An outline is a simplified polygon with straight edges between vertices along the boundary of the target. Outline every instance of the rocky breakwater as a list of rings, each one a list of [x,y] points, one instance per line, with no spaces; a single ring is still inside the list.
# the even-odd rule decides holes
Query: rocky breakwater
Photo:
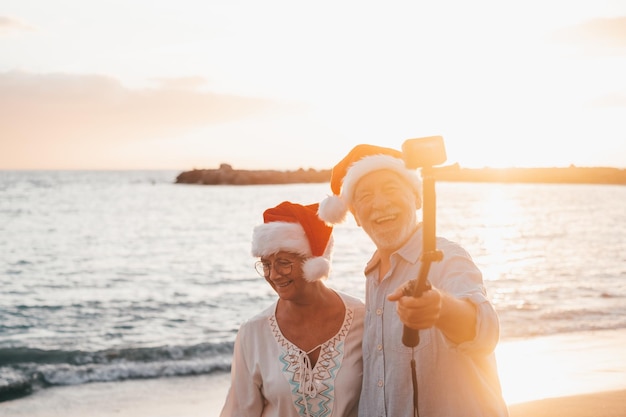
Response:
[[[271,184],[310,183],[321,183],[330,181],[331,170],[299,169],[295,171],[259,170],[234,170],[230,164],[221,164],[219,169],[197,169],[183,172],[177,176],[176,183],[187,184],[216,185],[248,185]]]
[[[626,185],[626,169],[622,169],[606,167],[580,167],[572,166],[565,168],[481,168],[477,169],[461,168],[458,163],[443,167],[435,167],[433,171],[436,180],[443,182],[483,182],[516,183],[607,184],[616,185]],[[235,170],[228,164],[223,164],[217,169],[196,169],[179,174],[176,179],[176,183],[214,185],[286,184],[294,183],[321,183],[330,181],[331,170],[301,169],[294,171],[258,170]]]

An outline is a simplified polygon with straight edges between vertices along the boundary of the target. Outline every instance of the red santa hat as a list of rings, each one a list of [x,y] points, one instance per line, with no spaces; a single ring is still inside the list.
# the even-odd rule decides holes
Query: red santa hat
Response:
[[[319,204],[302,205],[285,201],[275,207],[267,209],[263,214],[264,223],[255,227],[253,231],[252,248],[252,255],[256,257],[268,256],[281,251],[285,251],[295,253],[307,258],[303,264],[303,276],[307,281],[312,282],[321,279],[327,278],[330,272],[330,264],[333,245],[332,227],[318,217],[318,210]]]
[[[381,170],[389,170],[398,174],[412,186],[417,193],[421,196],[422,183],[416,171],[406,167],[403,158],[402,152],[394,149],[364,144],[356,145],[332,170],[330,184],[333,195],[329,196],[320,203],[319,216],[329,224],[336,224],[344,221],[352,201],[355,186],[363,176],[371,172]]]

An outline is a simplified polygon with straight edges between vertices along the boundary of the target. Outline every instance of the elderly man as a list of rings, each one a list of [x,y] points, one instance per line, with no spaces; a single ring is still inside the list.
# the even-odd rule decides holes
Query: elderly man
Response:
[[[443,252],[443,260],[432,264],[428,277],[432,287],[419,298],[405,295],[407,284],[418,277],[421,263],[423,229],[416,212],[421,208],[421,181],[415,170],[406,168],[400,151],[371,145],[358,145],[332,169],[331,188],[334,194],[321,202],[319,216],[330,224],[341,223],[350,210],[357,223],[370,237],[377,249],[365,267],[366,285],[366,312],[363,342],[363,384],[359,409],[359,416],[413,417],[508,416],[507,406],[502,397],[494,351],[499,338],[499,321],[495,310],[487,298],[481,273],[467,252],[461,246],[442,237],[436,239],[437,250]],[[405,326],[419,331],[420,340],[416,347],[407,347],[401,342]]]

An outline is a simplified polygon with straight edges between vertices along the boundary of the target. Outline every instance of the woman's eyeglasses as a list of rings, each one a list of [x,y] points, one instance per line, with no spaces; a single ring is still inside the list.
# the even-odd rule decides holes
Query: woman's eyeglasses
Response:
[[[289,275],[292,271],[294,262],[286,259],[278,259],[273,263],[273,267],[276,272],[281,275]],[[269,278],[271,271],[272,263],[265,261],[258,261],[254,263],[255,269],[261,277]]]

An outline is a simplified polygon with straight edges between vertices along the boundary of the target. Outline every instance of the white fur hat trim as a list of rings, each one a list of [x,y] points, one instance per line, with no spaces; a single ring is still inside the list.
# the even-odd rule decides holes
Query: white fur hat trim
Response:
[[[281,222],[276,222],[264,223],[254,228],[253,232],[252,247],[252,255],[256,257],[268,256],[283,251],[295,253],[308,259],[303,264],[303,275],[306,280],[310,282],[328,277],[330,273],[330,257],[332,252],[333,242],[333,237],[331,236],[324,253],[323,257],[312,257],[312,253],[304,230],[299,223]]]
[[[409,184],[421,197],[422,187],[422,183],[416,171],[406,168],[403,160],[388,155],[380,154],[364,157],[351,165],[343,179],[341,193],[341,195],[332,195],[325,198],[320,204],[318,216],[329,224],[337,224],[343,222],[352,203],[354,189],[359,180],[365,175],[378,170],[390,170],[398,174],[409,183]]]

